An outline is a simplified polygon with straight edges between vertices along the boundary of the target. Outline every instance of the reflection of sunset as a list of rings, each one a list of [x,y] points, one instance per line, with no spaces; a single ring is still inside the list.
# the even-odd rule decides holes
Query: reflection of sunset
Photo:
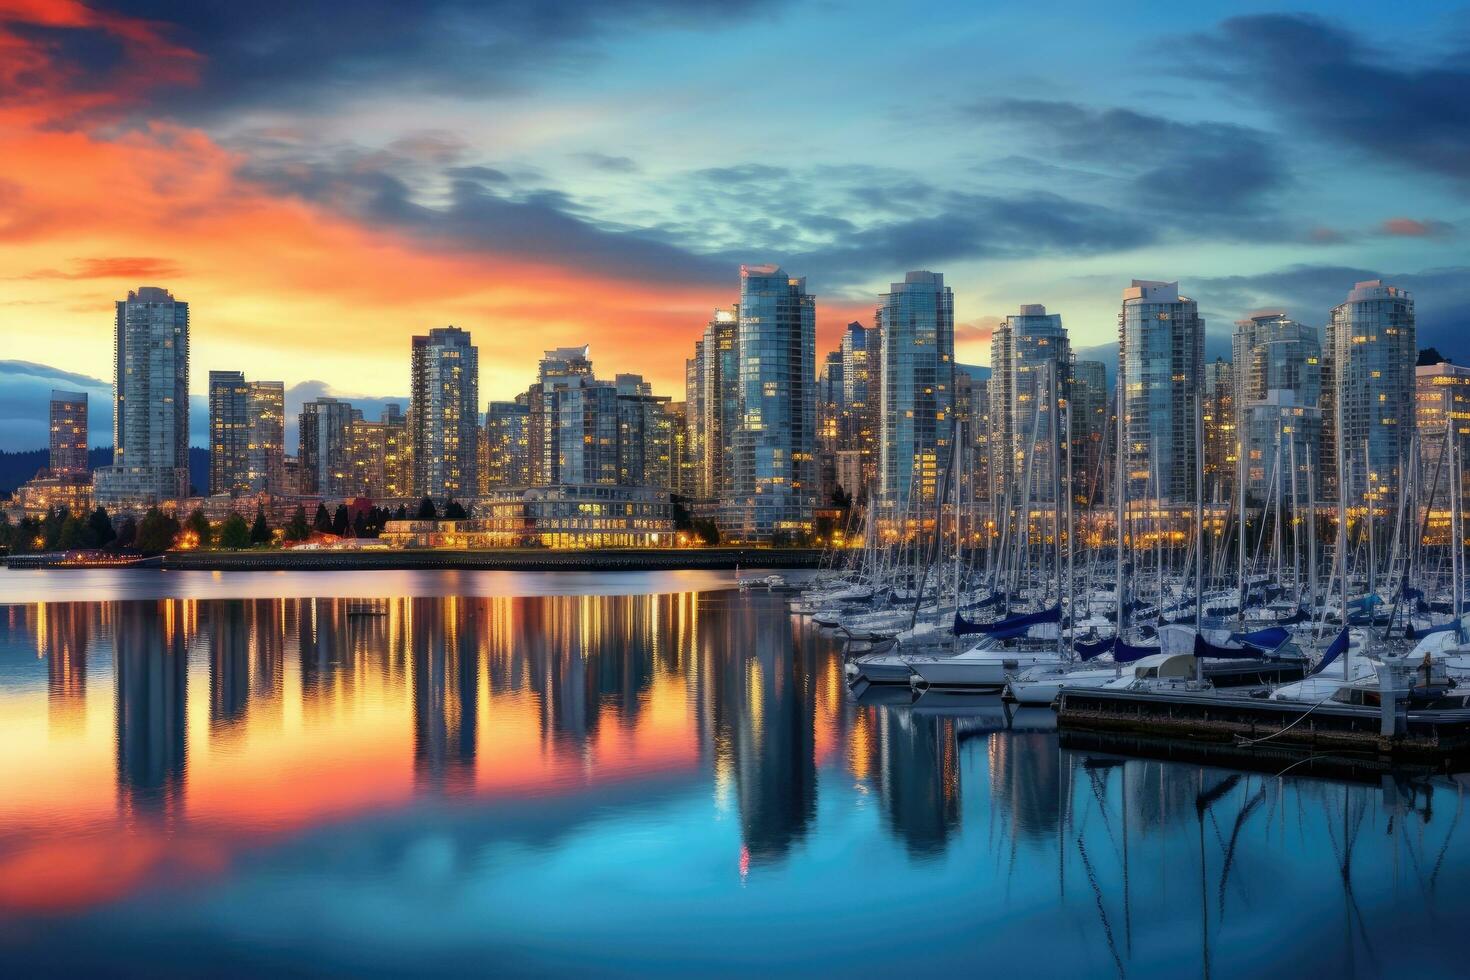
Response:
[[[4,617],[10,637],[45,663],[46,699],[0,687],[0,786],[0,908],[55,910],[113,899],[158,876],[210,872],[250,846],[318,824],[404,804],[418,792],[493,799],[568,793],[602,782],[693,770],[702,763],[698,664],[713,644],[700,634],[697,595],[357,600],[187,600],[10,607]],[[760,667],[753,657],[751,697],[761,699]]]

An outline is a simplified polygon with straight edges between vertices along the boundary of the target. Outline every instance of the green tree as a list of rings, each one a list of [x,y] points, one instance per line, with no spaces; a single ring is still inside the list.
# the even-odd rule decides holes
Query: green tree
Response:
[[[273,535],[262,506],[258,506],[256,515],[250,533],[250,543],[257,545],[267,545],[272,543]]]
[[[416,516],[418,520],[437,520],[437,511],[433,501],[430,497],[426,496],[422,500]]]
[[[131,516],[123,516],[116,526],[116,535],[112,544],[118,551],[135,549],[137,534],[137,521]]]
[[[462,520],[468,518],[468,513],[465,507],[457,501],[450,499],[446,504],[445,510],[443,516],[445,520]]]
[[[339,537],[346,537],[350,526],[349,512],[345,504],[339,504],[334,514],[331,528],[332,532]]]
[[[284,530],[285,539],[294,542],[304,541],[309,537],[311,529],[307,521],[304,505],[298,504]]]
[[[332,525],[331,516],[327,510],[324,503],[319,503],[318,507],[315,513],[313,524],[314,530],[323,533],[330,533],[332,529]]]
[[[47,551],[56,550],[60,545],[60,538],[61,530],[67,516],[67,510],[63,508],[50,507],[41,523],[41,536],[44,540],[42,548]]]
[[[245,520],[238,512],[232,512],[222,525],[219,534],[219,546],[224,549],[235,550],[242,550],[250,546],[250,529]]]
[[[86,527],[79,518],[68,513],[62,524],[58,538],[58,549],[65,551],[74,550],[84,546],[84,535]]]
[[[157,507],[152,507],[137,526],[136,548],[146,555],[154,555],[163,553],[171,548],[180,530],[179,522],[170,514],[163,512]]]
[[[99,506],[90,515],[87,522],[87,539],[89,547],[98,548],[106,547],[114,541],[117,535],[113,528],[111,520],[105,508]]]
[[[184,530],[193,533],[197,540],[197,548],[204,549],[211,547],[213,534],[210,524],[201,508],[195,508],[189,515],[184,524]]]

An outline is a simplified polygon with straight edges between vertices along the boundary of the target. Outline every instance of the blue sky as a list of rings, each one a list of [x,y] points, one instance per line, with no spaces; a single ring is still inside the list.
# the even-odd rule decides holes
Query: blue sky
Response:
[[[1137,5],[933,3],[911,13],[873,2],[461,2],[326,4],[122,3],[86,7],[55,0],[71,19],[0,10],[0,31],[33,48],[48,70],[15,76],[48,110],[17,117],[39,142],[79,133],[98,157],[93,220],[46,221],[63,210],[40,163],[10,172],[11,201],[33,199],[41,217],[0,241],[0,258],[24,270],[0,316],[16,359],[51,364],[57,337],[75,342],[74,371],[108,378],[110,300],[148,275],[195,304],[195,388],[212,367],[387,397],[406,389],[407,336],[447,321],[468,327],[482,347],[482,398],[506,398],[529,382],[542,347],[589,341],[600,371],[640,371],[671,395],[709,308],[734,299],[738,262],[776,261],[810,280],[826,345],[846,318],[866,319],[884,286],[915,267],[945,272],[955,292],[961,360],[986,362],[988,325],[1025,302],[1061,312],[1078,349],[1112,342],[1120,290],[1131,277],[1177,279],[1200,303],[1218,352],[1236,318],[1272,306],[1318,327],[1357,279],[1383,276],[1416,292],[1422,345],[1470,359],[1470,11],[1454,4]],[[150,178],[127,195],[139,213],[111,220],[106,151],[150,154],[125,172]]]

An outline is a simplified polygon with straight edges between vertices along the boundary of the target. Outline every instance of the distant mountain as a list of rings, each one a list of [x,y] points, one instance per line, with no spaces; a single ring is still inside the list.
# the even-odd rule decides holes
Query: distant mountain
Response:
[[[12,452],[0,451],[0,496],[9,496],[22,484],[35,477],[38,471],[48,466],[49,451],[45,449]],[[200,493],[208,492],[209,456],[207,449],[191,447],[189,454],[190,481]],[[112,464],[113,452],[110,446],[90,448],[88,455],[88,465],[93,469]]]

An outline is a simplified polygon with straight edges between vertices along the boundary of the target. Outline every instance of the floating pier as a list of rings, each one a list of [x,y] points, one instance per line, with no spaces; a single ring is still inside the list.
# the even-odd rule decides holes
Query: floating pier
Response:
[[[1138,738],[1163,739],[1228,747],[1234,756],[1291,749],[1299,752],[1317,752],[1439,769],[1470,761],[1470,709],[1393,709],[1328,701],[1318,704],[1204,692],[1153,692],[1063,689],[1058,699],[1058,726],[1064,732],[1084,732],[1099,736],[1116,736],[1122,741]]]

